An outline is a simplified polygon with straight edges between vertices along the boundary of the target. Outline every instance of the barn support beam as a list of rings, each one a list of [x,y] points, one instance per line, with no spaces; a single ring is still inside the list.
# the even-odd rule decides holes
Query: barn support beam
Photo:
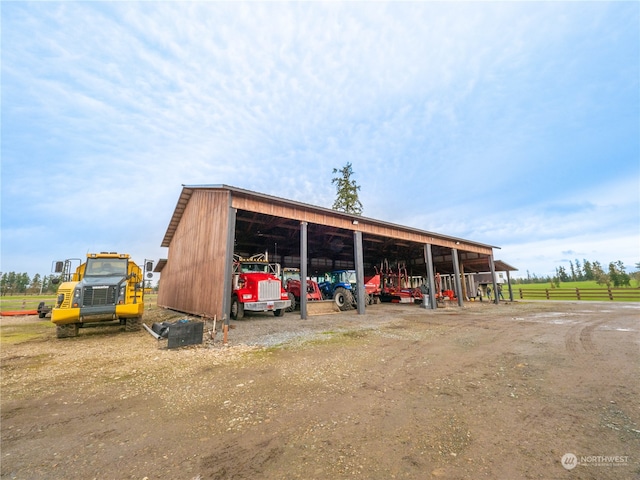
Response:
[[[512,303],[513,301],[513,291],[511,283],[510,274],[509,270],[506,271],[508,286],[509,294],[509,298]]]
[[[452,257],[454,273],[454,277],[455,293],[458,300],[458,304],[461,308],[463,305],[463,292],[461,283],[460,268],[457,248],[452,248]]]
[[[363,253],[362,232],[358,231],[354,231],[354,260],[356,273],[357,291],[357,310],[360,315],[364,314],[365,312],[364,268],[363,259]]]
[[[307,319],[307,285],[306,278],[307,280],[308,248],[307,240],[308,234],[307,230],[308,224],[307,222],[301,222],[300,225],[300,314],[302,321]]]
[[[423,301],[421,306],[424,308],[437,309],[436,291],[435,282],[434,268],[433,263],[432,248],[431,244],[428,243],[424,245],[424,254],[425,262],[427,269],[427,276],[429,291],[429,302]]]
[[[465,301],[469,301],[468,288],[467,283],[467,276],[465,272],[465,267],[464,262],[460,262],[460,275],[462,287],[462,294],[463,298]]]
[[[499,304],[499,297],[497,289],[497,282],[494,262],[493,255],[491,255],[488,257],[493,289],[492,287],[494,299],[493,301],[495,304]]]
[[[235,239],[236,219],[237,209],[229,206],[227,233],[224,273],[223,298],[222,303],[223,320],[228,329],[230,319],[231,301],[232,289],[233,259]]]

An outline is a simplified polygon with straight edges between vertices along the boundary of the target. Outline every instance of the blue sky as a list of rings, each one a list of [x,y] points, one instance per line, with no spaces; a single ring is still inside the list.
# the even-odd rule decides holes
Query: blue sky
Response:
[[[365,216],[498,246],[494,256],[520,269],[516,276],[552,274],[573,260],[622,261],[630,272],[640,259],[640,2],[603,2],[295,2],[2,2],[2,119],[2,167],[1,271],[49,274],[52,261],[104,250],[131,253],[135,260],[166,258],[168,252],[160,245],[183,184],[225,184],[330,208],[335,197],[332,170],[351,162]]]

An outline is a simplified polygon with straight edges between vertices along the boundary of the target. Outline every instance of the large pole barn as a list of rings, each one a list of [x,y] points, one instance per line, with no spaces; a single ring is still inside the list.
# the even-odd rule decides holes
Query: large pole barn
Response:
[[[514,271],[513,267],[493,259],[493,246],[364,217],[225,185],[191,185],[183,188],[161,245],[168,248],[167,258],[160,261],[156,269],[162,273],[157,305],[195,315],[205,315],[228,321],[230,312],[233,254],[245,256],[267,252],[270,260],[284,267],[300,268],[301,278],[340,269],[354,269],[359,282],[384,262],[403,262],[411,275],[424,278],[430,292],[436,291],[436,279],[446,276],[451,279],[460,307],[465,297],[474,297],[475,293],[467,294],[466,278],[475,272],[491,272],[495,292],[496,271]],[[423,307],[437,308],[435,295],[431,295]],[[358,314],[365,314],[364,301],[358,297]],[[301,301],[300,315],[306,319],[306,301]],[[358,289],[358,296],[363,295],[362,289]]]

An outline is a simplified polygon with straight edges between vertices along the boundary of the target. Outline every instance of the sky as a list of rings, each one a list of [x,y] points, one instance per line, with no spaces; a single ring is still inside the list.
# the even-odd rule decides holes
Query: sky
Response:
[[[169,250],[160,246],[183,185],[227,185],[329,208],[336,197],[333,171],[350,163],[366,217],[496,246],[494,257],[516,267],[515,277],[554,275],[557,268],[576,261],[622,262],[631,273],[640,259],[640,2],[103,2],[1,2],[1,271],[48,275],[54,260],[85,257],[88,252],[111,251],[130,253],[135,261],[166,259]]]

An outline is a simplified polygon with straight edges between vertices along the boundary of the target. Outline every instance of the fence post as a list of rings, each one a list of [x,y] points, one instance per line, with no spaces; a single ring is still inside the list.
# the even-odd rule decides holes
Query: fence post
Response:
[[[545,289],[547,301],[548,300],[550,299],[549,290],[550,289]]]
[[[578,301],[579,300],[581,300],[580,292],[579,288],[576,288],[576,293]]]
[[[520,299],[523,299],[523,295],[522,288],[517,289],[519,290],[519,295]]]
[[[608,292],[609,298],[612,302],[613,300],[613,295],[612,291],[610,287],[607,288]]]

